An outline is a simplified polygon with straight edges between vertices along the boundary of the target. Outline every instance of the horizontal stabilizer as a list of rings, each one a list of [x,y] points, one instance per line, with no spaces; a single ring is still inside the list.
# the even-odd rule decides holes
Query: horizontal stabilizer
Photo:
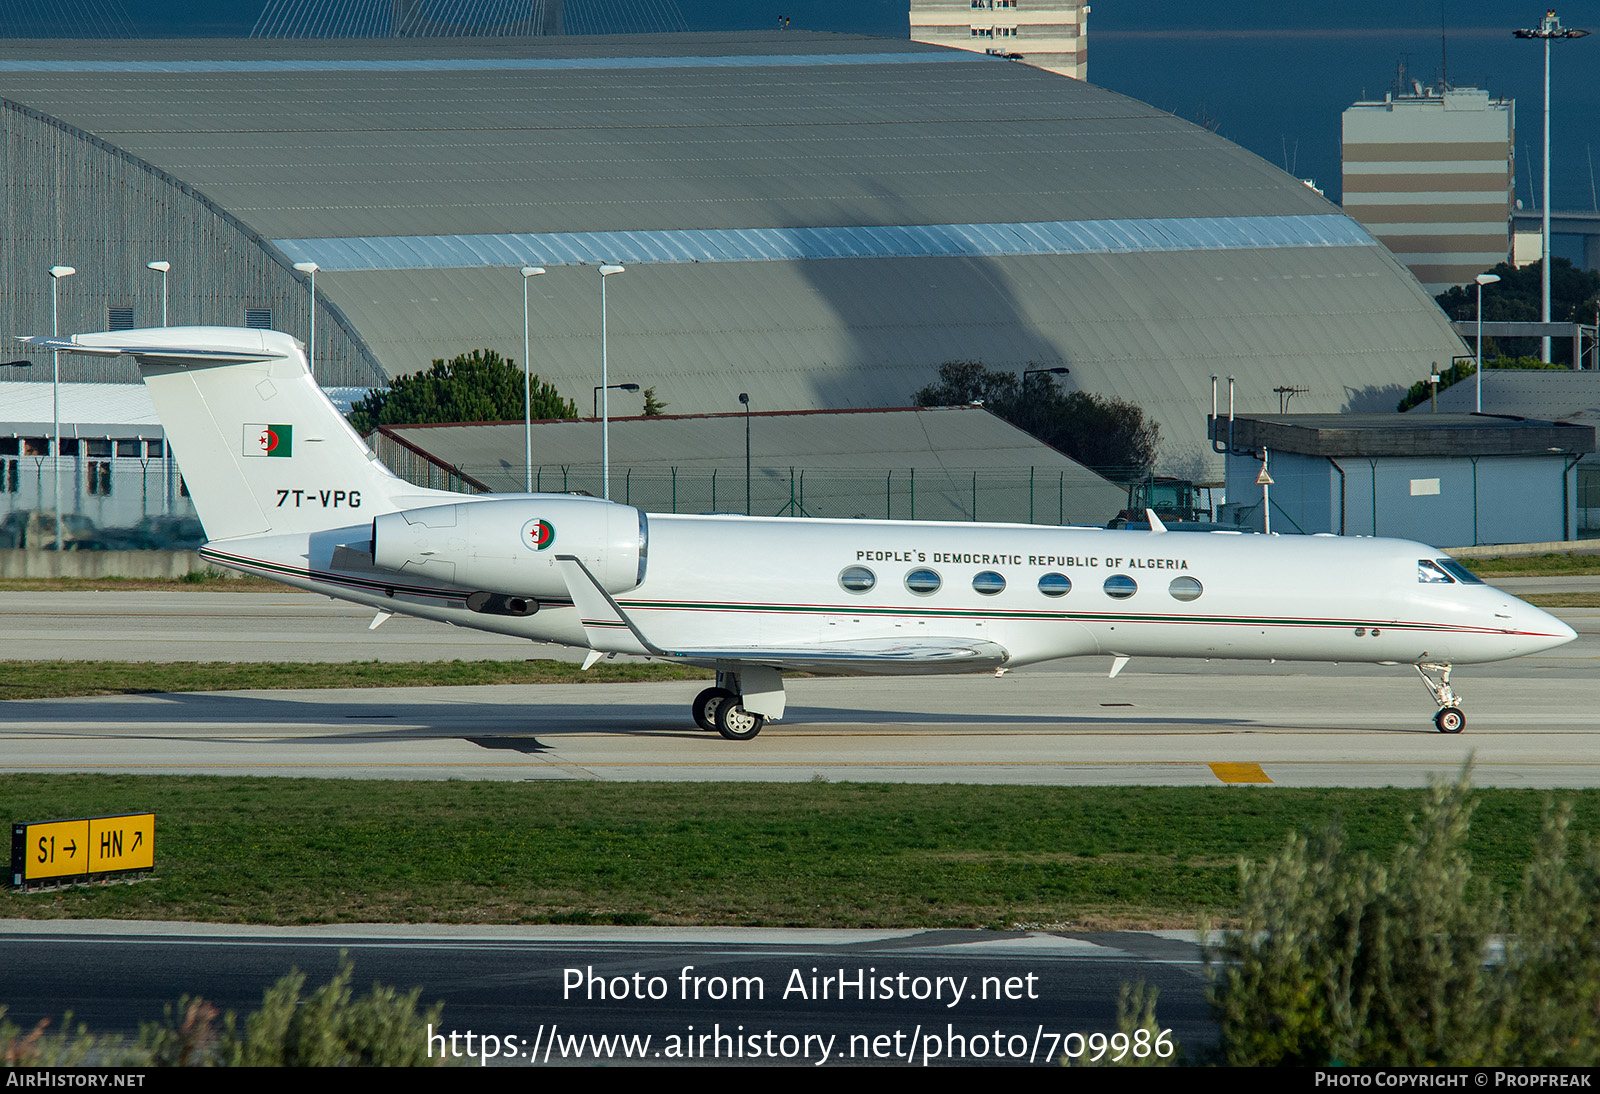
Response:
[[[42,336],[27,336],[19,339],[22,343],[39,349],[95,356],[115,356],[126,354],[141,359],[171,363],[188,360],[219,364],[284,358],[287,354],[265,347],[258,334],[252,339],[253,331],[228,328],[227,333],[248,344],[225,348],[183,344],[181,339],[174,339],[173,344],[152,344],[144,340],[131,343],[115,337],[118,332],[102,332],[65,338]]]

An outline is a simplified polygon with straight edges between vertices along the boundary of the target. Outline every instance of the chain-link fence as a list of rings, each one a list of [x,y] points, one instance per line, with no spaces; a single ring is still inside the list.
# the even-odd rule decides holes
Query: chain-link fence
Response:
[[[1576,469],[1577,485],[1577,538],[1600,538],[1600,466],[1593,467],[1580,463]]]
[[[174,461],[162,455],[160,441],[76,441],[69,453],[58,458],[21,452],[23,445],[13,438],[8,445],[0,440],[0,548],[55,549],[58,536],[62,550],[194,549],[205,537]]]
[[[795,517],[1005,522],[1051,524],[1104,524],[1124,506],[1124,489],[1074,472],[1035,468],[977,469],[852,469],[784,467],[754,467],[747,478],[743,469],[614,466],[611,471],[610,498],[652,512],[686,514],[724,513]],[[414,482],[471,492],[479,488],[500,492],[520,491],[525,483],[506,481],[503,467],[446,469],[416,467]],[[541,492],[582,492],[604,496],[601,468],[591,465],[546,465],[534,467],[534,490]]]

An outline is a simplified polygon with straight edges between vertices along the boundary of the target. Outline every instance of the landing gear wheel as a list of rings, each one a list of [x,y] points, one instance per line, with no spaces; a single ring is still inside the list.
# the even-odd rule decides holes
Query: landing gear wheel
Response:
[[[1446,707],[1439,710],[1434,719],[1436,727],[1440,733],[1451,734],[1458,734],[1462,732],[1466,723],[1465,715],[1459,707]]]
[[[752,739],[758,735],[766,720],[764,716],[746,711],[735,696],[719,704],[714,715],[718,732],[726,739],[734,741],[744,741]]]
[[[716,687],[703,690],[695,699],[692,705],[693,719],[700,729],[710,732],[718,731],[716,719],[717,710],[726,700],[737,699],[737,695],[728,689]]]

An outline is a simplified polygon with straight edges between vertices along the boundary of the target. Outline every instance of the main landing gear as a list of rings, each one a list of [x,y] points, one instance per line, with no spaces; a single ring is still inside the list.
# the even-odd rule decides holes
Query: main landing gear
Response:
[[[1447,663],[1422,663],[1414,666],[1439,708],[1434,718],[1435,726],[1439,732],[1447,734],[1458,734],[1465,728],[1466,720],[1460,705],[1461,701],[1450,686],[1451,665]],[[1430,671],[1437,672],[1439,676],[1437,682],[1429,675]]]
[[[717,686],[702,691],[691,704],[694,721],[702,730],[718,732],[723,738],[734,741],[746,741],[756,737],[769,719],[776,720],[782,716],[784,696],[780,674],[774,668],[746,668],[739,672],[718,671]]]
[[[727,688],[713,687],[701,692],[692,703],[693,718],[701,730],[716,731],[727,740],[742,741],[751,739],[758,735],[766,720],[764,716],[746,711],[740,703],[740,696]]]

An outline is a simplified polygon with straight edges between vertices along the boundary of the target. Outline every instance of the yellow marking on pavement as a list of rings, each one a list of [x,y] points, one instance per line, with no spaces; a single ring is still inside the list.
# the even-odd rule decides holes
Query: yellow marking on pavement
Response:
[[[1225,783],[1271,783],[1272,781],[1258,763],[1210,763],[1209,766],[1218,779]]]

